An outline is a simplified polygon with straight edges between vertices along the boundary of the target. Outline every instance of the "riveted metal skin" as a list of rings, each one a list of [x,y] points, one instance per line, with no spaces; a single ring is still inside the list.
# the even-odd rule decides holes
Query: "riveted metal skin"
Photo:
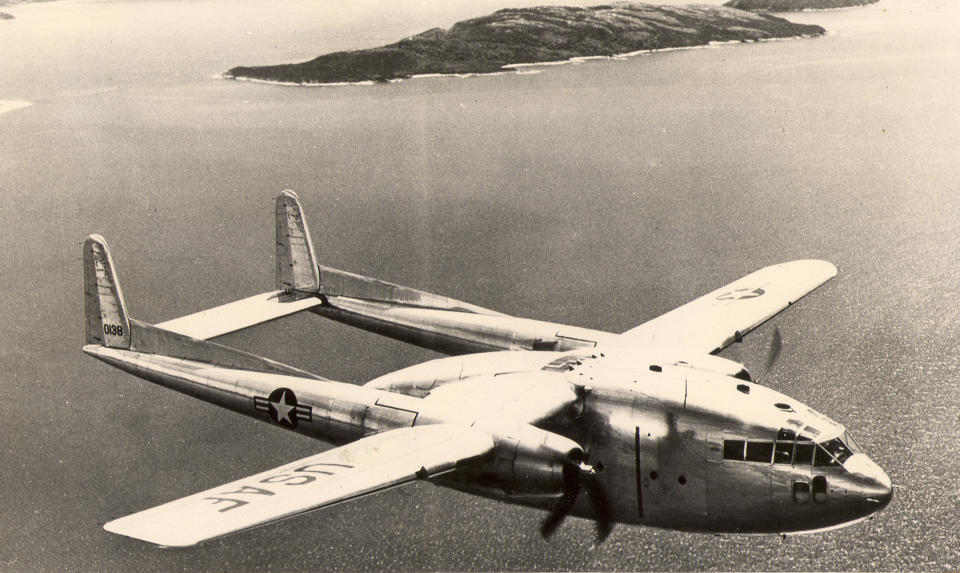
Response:
[[[510,316],[450,298],[318,265],[297,195],[287,191],[277,199],[277,290],[154,326],[128,317],[109,249],[102,237],[91,235],[84,246],[86,353],[135,376],[279,427],[346,448],[334,451],[338,461],[321,458],[283,468],[286,474],[250,476],[251,482],[238,482],[111,522],[118,532],[147,540],[170,539],[187,545],[237,530],[226,517],[211,532],[199,527],[189,536],[177,535],[176,527],[154,536],[156,523],[172,524],[167,513],[182,507],[188,516],[250,511],[253,518],[235,520],[240,529],[417,479],[516,504],[552,510],[553,526],[567,513],[593,519],[608,533],[609,521],[716,534],[781,534],[820,531],[867,519],[891,502],[890,477],[855,444],[843,425],[780,392],[754,383],[744,365],[714,354],[831,278],[837,269],[824,261],[797,261],[767,267],[621,334]],[[297,368],[204,340],[306,309],[325,317],[450,355],[387,374],[360,386],[328,380]],[[312,489],[316,504],[300,506],[295,495],[283,497],[285,513],[272,514],[269,504],[255,505],[250,496],[279,497],[284,488],[318,482],[323,475],[334,494]],[[384,477],[363,466],[361,455],[378,462]],[[376,450],[384,444],[394,444],[398,455]]]

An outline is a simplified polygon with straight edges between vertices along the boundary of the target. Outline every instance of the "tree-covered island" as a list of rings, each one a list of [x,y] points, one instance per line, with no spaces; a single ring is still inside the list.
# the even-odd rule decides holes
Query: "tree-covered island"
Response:
[[[461,74],[497,72],[512,64],[563,61],[578,57],[609,56],[649,50],[700,46],[715,42],[748,41],[822,35],[826,30],[816,25],[796,24],[775,16],[724,7],[703,5],[665,6],[620,2],[614,4],[584,8],[552,6],[500,10],[490,15],[458,22],[447,30],[436,28],[385,46],[363,50],[329,53],[304,63],[251,67],[235,67],[224,77],[301,84],[319,84],[374,81],[379,82],[425,74]]]
[[[725,6],[749,11],[782,12],[831,9],[859,6],[875,3],[879,0],[731,0],[723,5]]]
[[[53,1],[51,0],[0,0],[0,8],[7,7],[11,7],[20,4],[42,2]],[[6,12],[0,12],[0,20],[11,20],[15,19],[14,15]]]

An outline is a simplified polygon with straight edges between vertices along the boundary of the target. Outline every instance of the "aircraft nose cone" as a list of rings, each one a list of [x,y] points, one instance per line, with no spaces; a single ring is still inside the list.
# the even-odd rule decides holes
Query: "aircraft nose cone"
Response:
[[[878,473],[875,477],[875,488],[878,492],[875,497],[868,499],[876,499],[879,504],[878,511],[888,505],[892,499],[892,483],[890,477],[881,469],[877,466]]]
[[[856,476],[862,498],[872,507],[871,514],[881,510],[889,504],[892,498],[892,483],[890,477],[872,460],[864,454],[859,454],[850,458],[844,466],[847,471]]]

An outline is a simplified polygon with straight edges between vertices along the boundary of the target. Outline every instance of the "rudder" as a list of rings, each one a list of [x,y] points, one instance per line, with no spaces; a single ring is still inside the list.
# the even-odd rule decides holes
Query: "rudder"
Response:
[[[84,283],[86,343],[100,345],[112,348],[131,348],[131,328],[122,293],[116,274],[109,248],[103,237],[93,234],[88,237],[84,244]]]
[[[285,190],[276,198],[276,289],[289,293],[294,291],[316,293],[320,287],[320,275],[315,253],[311,238],[298,196],[292,190]]]

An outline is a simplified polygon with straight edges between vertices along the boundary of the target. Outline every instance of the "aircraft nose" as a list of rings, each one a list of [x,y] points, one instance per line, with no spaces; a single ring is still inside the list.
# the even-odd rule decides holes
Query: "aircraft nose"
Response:
[[[878,493],[875,498],[879,503],[878,511],[888,505],[892,499],[892,482],[889,476],[881,469],[877,466],[879,476],[876,477],[876,486]]]
[[[864,454],[857,454],[850,458],[844,466],[847,471],[856,476],[862,498],[872,507],[871,513],[875,513],[886,507],[892,499],[892,483],[890,477],[874,461]]]

